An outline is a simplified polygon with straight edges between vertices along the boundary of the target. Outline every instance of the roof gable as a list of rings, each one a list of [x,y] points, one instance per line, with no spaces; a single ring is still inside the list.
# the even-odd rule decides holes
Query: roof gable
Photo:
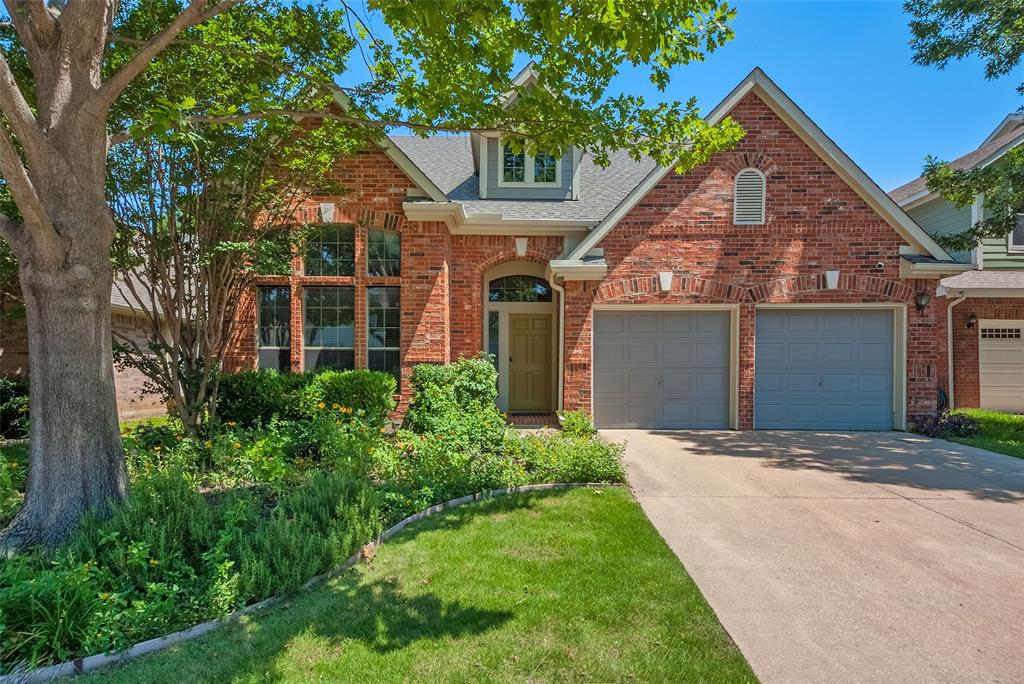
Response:
[[[884,220],[917,250],[941,260],[951,260],[950,256],[887,195],[759,68],[755,68],[707,117],[708,123],[717,124],[749,93],[754,93]],[[668,174],[672,172],[672,168],[659,166],[653,169],[601,222],[571,254],[568,260],[579,260],[593,248]]]

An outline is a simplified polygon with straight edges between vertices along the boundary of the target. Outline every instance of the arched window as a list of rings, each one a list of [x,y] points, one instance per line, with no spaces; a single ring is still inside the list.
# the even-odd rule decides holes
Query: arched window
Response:
[[[764,173],[755,168],[746,168],[737,173],[734,180],[734,224],[743,225],[757,225],[765,223],[765,206],[766,184]]]
[[[537,276],[523,275],[511,275],[492,280],[489,285],[488,298],[489,302],[552,302],[552,297],[551,289],[546,280]]]

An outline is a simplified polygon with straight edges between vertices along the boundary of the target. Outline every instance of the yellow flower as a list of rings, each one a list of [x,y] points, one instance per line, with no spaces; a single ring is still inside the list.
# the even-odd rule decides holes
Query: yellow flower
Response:
[[[234,421],[228,421],[224,424],[229,427],[234,427],[236,424],[236,422]]]
[[[319,410],[320,409],[324,409],[326,405],[324,402],[320,402],[318,405]]]
[[[341,423],[340,419],[336,419],[335,422],[335,424],[339,424]]]
[[[161,447],[159,446],[154,446],[152,450],[152,451],[156,452],[160,452],[161,451]]]
[[[342,407],[342,412],[349,414],[351,414],[353,411],[354,410],[350,407],[344,407],[343,409]]]
[[[208,440],[204,442],[205,447],[207,448],[211,448],[212,446],[212,441]]]
[[[151,566],[155,566],[158,565],[159,561],[155,559],[149,559],[149,563]]]
[[[102,636],[102,632],[98,631],[96,633],[96,637],[98,638]]]
[[[100,596],[101,600],[106,601],[110,599],[110,594],[107,592],[103,592]]]
[[[233,445],[234,450],[235,449],[239,449],[241,448],[241,444],[239,442],[235,442]]]
[[[337,410],[343,410],[338,403],[332,403],[332,409]]]
[[[176,435],[175,439],[180,442],[184,438],[180,435]]]

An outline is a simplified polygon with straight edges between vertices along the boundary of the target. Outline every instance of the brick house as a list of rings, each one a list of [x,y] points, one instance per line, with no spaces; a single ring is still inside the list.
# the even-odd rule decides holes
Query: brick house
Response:
[[[618,153],[604,169],[578,150],[554,155],[518,153],[496,136],[395,137],[380,148],[338,160],[335,172],[349,194],[310,198],[299,218],[323,226],[286,275],[265,279],[248,295],[233,331],[229,368],[269,367],[284,370],[367,367],[396,373],[404,408],[414,364],[442,363],[483,351],[494,354],[499,374],[499,407],[512,413],[542,414],[562,409],[586,409],[601,427],[872,429],[904,429],[908,419],[934,411],[947,382],[946,327],[948,298],[936,295],[940,279],[972,268],[952,258],[864,173],[760,70],[753,70],[708,117],[712,122],[731,115],[747,132],[738,145],[684,175]],[[518,77],[523,84],[533,77],[529,68]]]
[[[940,287],[948,301],[947,344],[950,348],[947,373],[952,375],[948,384],[949,401],[952,406],[975,407],[1024,413],[1024,213],[1017,217],[1016,228],[1004,238],[985,240],[971,251],[951,255],[969,270],[942,279]],[[985,216],[984,200],[980,196],[972,206],[957,207],[928,189],[924,178],[918,178],[892,191],[890,195],[914,220],[933,236],[964,231]],[[956,168],[972,169],[1000,163],[1006,153],[1024,143],[1024,114],[1014,113],[1006,117],[976,149],[950,163]]]

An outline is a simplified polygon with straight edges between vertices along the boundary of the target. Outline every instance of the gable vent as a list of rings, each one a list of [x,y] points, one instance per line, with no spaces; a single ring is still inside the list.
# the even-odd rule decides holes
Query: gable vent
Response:
[[[765,176],[756,168],[746,168],[737,173],[734,182],[734,224],[744,224],[748,225],[765,224]]]

